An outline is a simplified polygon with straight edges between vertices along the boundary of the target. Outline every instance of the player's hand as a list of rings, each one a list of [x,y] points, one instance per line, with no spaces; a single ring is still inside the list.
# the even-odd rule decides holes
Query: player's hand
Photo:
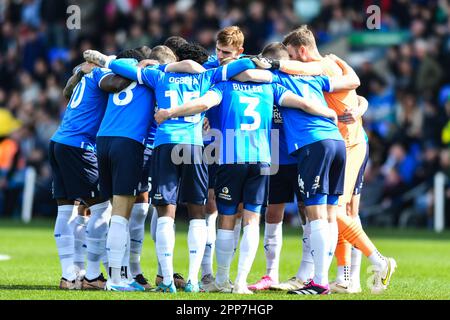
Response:
[[[280,68],[280,64],[279,60],[276,60],[258,55],[259,56],[254,56],[250,57],[250,60],[252,60],[258,68],[265,69],[278,69]]]
[[[357,109],[353,109],[346,109],[342,115],[338,116],[339,123],[340,122],[341,122],[345,124],[350,124],[355,123],[360,116],[359,112]]]
[[[143,68],[147,67],[148,66],[153,66],[161,64],[156,60],[152,59],[143,59],[145,60],[141,60],[138,64],[138,67]]]
[[[86,50],[85,52],[84,50],[83,56],[86,61],[92,63],[101,67],[105,67],[106,64],[108,60],[111,60],[111,58],[105,55],[98,51],[94,50]]]
[[[85,62],[81,65],[80,70],[85,74],[87,74],[91,72],[96,65],[92,63],[86,62]]]
[[[165,121],[171,117],[170,109],[158,109],[158,111],[156,112],[154,117],[156,122],[159,124],[163,123]]]

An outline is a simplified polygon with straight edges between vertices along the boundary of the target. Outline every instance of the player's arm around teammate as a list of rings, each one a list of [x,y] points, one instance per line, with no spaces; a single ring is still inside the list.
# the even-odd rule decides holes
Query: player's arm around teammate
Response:
[[[71,95],[72,97],[73,90],[78,83],[80,82],[84,75],[90,73],[95,66],[95,65],[91,63],[83,62],[83,63],[74,68],[74,70],[73,74],[69,79],[66,84],[66,85],[63,90],[63,95],[66,99],[70,99]]]

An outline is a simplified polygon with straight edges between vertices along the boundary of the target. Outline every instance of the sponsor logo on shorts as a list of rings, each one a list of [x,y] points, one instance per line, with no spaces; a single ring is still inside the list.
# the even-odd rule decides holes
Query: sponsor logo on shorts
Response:
[[[154,197],[155,200],[162,200],[162,196],[159,192],[158,194],[155,194]]]
[[[218,196],[219,198],[230,201],[231,200],[232,200],[231,196],[229,194],[229,189],[227,187],[223,187],[221,191]]]

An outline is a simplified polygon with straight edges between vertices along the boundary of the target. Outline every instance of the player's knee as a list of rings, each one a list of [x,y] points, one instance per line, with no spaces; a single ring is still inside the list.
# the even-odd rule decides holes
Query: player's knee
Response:
[[[243,226],[245,226],[251,224],[259,224],[260,214],[262,207],[261,205],[245,204],[244,205],[243,222]]]
[[[206,206],[206,211],[209,215],[210,214],[217,212],[217,206],[214,194],[211,196],[209,193],[208,196],[208,200]]]
[[[273,224],[282,222],[284,214],[284,204],[272,204],[267,207],[267,209],[265,215],[265,221],[268,223]]]

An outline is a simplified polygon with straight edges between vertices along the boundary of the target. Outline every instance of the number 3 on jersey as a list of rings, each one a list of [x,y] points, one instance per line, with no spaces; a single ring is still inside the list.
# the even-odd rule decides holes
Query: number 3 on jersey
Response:
[[[121,91],[114,94],[113,97],[113,103],[118,106],[124,106],[128,104],[132,101],[133,96],[133,92],[132,90],[137,86],[137,82],[132,82],[130,85]]]
[[[240,97],[238,101],[242,104],[247,104],[247,106],[245,110],[244,111],[244,116],[251,117],[253,118],[253,123],[247,124],[241,124],[241,130],[250,131],[255,130],[259,128],[261,123],[261,115],[255,110],[258,105],[260,101],[259,98],[251,97]]]

